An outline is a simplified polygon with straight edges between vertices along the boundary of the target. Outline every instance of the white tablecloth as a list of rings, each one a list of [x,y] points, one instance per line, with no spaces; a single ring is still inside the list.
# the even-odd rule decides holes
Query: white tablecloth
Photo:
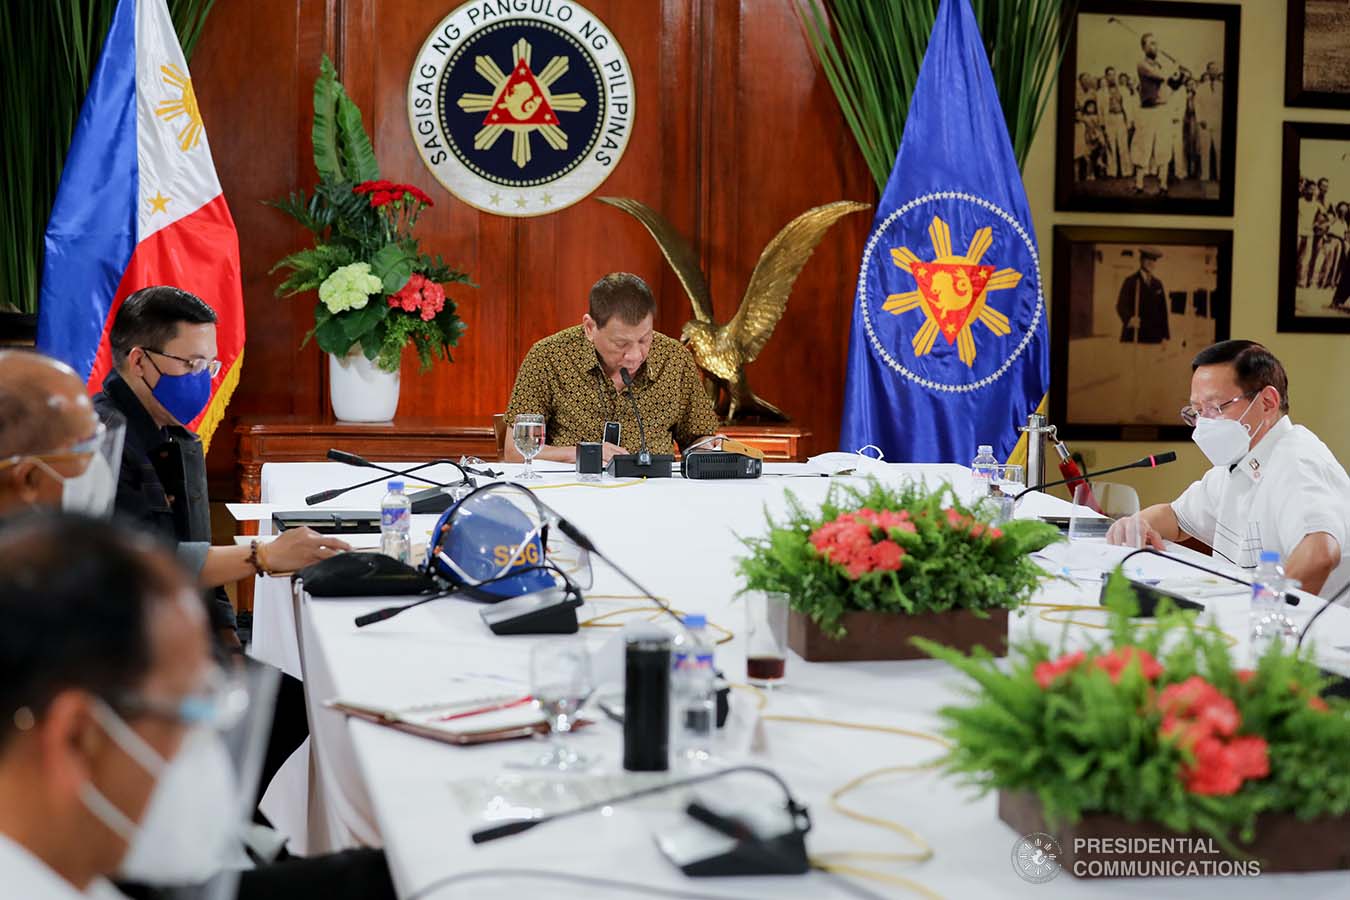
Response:
[[[449,747],[315,709],[331,697],[396,707],[434,698],[457,678],[485,672],[525,681],[531,638],[495,638],[480,622],[476,605],[456,600],[437,601],[358,632],[352,618],[388,601],[302,599],[307,683],[321,789],[308,798],[311,818],[323,818],[350,842],[383,841],[401,897],[457,872],[534,868],[610,877],[728,897],[841,897],[851,895],[830,877],[687,880],[658,853],[651,833],[681,817],[663,808],[627,807],[545,826],[492,844],[473,846],[467,835],[482,821],[460,809],[450,787],[456,780],[491,777],[530,750],[518,742],[470,748]],[[744,675],[743,612],[733,602],[738,536],[763,533],[765,508],[781,512],[786,488],[813,505],[829,488],[829,480],[766,478],[751,482],[654,481],[624,488],[560,487],[539,495],[678,608],[704,612],[739,635],[717,649],[718,665],[735,681]],[[845,801],[863,812],[900,820],[933,846],[935,857],[919,865],[868,864],[915,880],[946,897],[1207,896],[1266,898],[1283,890],[1304,897],[1344,897],[1350,880],[1342,875],[1086,882],[1063,875],[1047,885],[1029,885],[1014,873],[1009,858],[1017,835],[997,818],[994,797],[978,798],[950,780],[929,772],[879,781]],[[813,855],[842,850],[893,852],[911,850],[890,833],[850,820],[829,808],[828,793],[859,773],[889,765],[920,762],[936,755],[934,745],[896,736],[766,721],[764,750],[750,759],[776,769],[810,808],[816,825],[807,842]],[[936,730],[936,708],[959,697],[961,679],[939,662],[812,664],[790,657],[787,685],[771,695],[766,712]],[[292,607],[285,586],[262,581],[255,596],[255,654],[297,672]],[[285,504],[340,481],[351,471],[324,464],[268,464],[263,471],[263,501]],[[439,891],[434,897],[517,897],[539,889],[554,897],[629,896],[623,893],[499,874]],[[602,756],[617,771],[622,746],[618,729],[604,723],[574,738],[579,748]],[[1113,547],[1080,545],[1051,553],[1049,567],[1092,568],[1119,556]],[[1242,640],[1234,652],[1245,653],[1246,596],[1238,593],[1209,600],[1223,627]],[[1034,612],[1011,619],[1013,636],[1032,631],[1051,641],[1082,642],[1083,630],[1048,624]],[[1097,583],[1049,582],[1038,599],[1095,605]],[[1349,643],[1350,615],[1336,609],[1318,622],[1325,646]],[[967,478],[962,468],[894,466],[886,477]],[[597,562],[595,593],[631,594],[631,589]],[[1063,512],[1067,503],[1033,494],[1018,514]],[[1168,562],[1142,557],[1140,565],[1148,575],[1186,574]],[[338,503],[372,509],[381,491],[374,488]],[[581,610],[582,619],[616,607],[616,602],[594,601]],[[859,882],[885,897],[905,894],[899,887]],[[589,645],[599,647],[612,633],[586,630]]]

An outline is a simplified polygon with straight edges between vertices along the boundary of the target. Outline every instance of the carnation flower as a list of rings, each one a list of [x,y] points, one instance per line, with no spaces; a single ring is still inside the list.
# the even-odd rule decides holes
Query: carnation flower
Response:
[[[1117,683],[1127,666],[1134,660],[1138,660],[1140,671],[1147,680],[1154,680],[1164,672],[1161,664],[1146,650],[1129,646],[1118,648],[1096,659],[1093,665],[1108,673],[1112,682]]]
[[[1058,677],[1071,671],[1084,662],[1086,655],[1082,650],[1060,656],[1059,660],[1038,663],[1033,672],[1035,680],[1042,689],[1048,689]]]
[[[336,314],[352,309],[360,309],[365,307],[371,295],[379,293],[382,289],[382,281],[372,274],[370,265],[362,261],[338,268],[327,277],[319,287],[319,297],[331,313]]]

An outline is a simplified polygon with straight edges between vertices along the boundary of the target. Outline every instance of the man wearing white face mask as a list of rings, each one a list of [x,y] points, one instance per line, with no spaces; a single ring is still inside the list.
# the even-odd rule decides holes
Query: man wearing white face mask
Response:
[[[107,518],[112,509],[125,426],[121,421],[111,419],[107,427],[99,421],[80,380],[70,368],[35,352],[0,350],[0,513],[38,505]]]
[[[1142,511],[1147,543],[1161,549],[1163,541],[1194,537],[1212,547],[1216,555],[1242,568],[1254,568],[1263,549],[1280,552],[1288,575],[1299,580],[1306,591],[1330,596],[1350,581],[1350,555],[1344,552],[1350,537],[1350,478],[1325,444],[1305,428],[1290,422],[1288,384],[1284,368],[1268,349],[1252,341],[1230,339],[1207,348],[1195,356],[1189,403],[1180,414],[1195,430],[1192,438],[1215,467],[1171,503],[1154,505]],[[1114,543],[1123,542],[1123,530],[1113,527],[1107,538]]]
[[[7,525],[0,538],[0,730],[0,894],[27,900],[121,897],[104,878],[116,875],[162,883],[191,883],[216,873],[243,824],[230,819],[228,802],[237,792],[228,753],[211,725],[229,704],[217,701],[237,694],[215,691],[204,610],[171,556],[144,538],[93,520],[42,515]]]

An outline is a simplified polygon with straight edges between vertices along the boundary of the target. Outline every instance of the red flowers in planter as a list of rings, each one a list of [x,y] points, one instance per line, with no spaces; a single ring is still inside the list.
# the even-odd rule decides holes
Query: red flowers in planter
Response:
[[[1200,676],[1193,676],[1184,682],[1167,686],[1158,696],[1157,707],[1164,714],[1160,735],[1176,739],[1181,747],[1190,751],[1194,759],[1193,764],[1182,768],[1181,774],[1189,792],[1208,795],[1230,795],[1236,792],[1246,779],[1264,777],[1269,774],[1268,745],[1260,736],[1235,736],[1240,724],[1240,716],[1233,701]]]
[[[843,567],[851,579],[856,579],[867,573],[875,571],[895,571],[901,569],[906,551],[893,538],[892,532],[914,533],[916,529],[907,511],[880,511],[864,508],[852,513],[843,513],[834,520],[823,524],[812,533],[809,539],[818,554],[833,563]]]
[[[403,288],[388,297],[388,305],[393,308],[398,308],[408,312],[420,311],[420,317],[425,321],[431,321],[444,307],[446,295],[441,285],[428,279],[420,273],[413,273]]]
[[[1236,703],[1199,675],[1182,682],[1168,685],[1156,694],[1153,704],[1162,717],[1159,735],[1176,743],[1191,754],[1193,761],[1181,767],[1180,775],[1188,792],[1206,795],[1230,795],[1238,791],[1245,780],[1265,777],[1269,772],[1268,744],[1261,736],[1236,734],[1242,722]],[[1089,660],[1083,651],[1066,654],[1056,660],[1037,663],[1032,675],[1041,689],[1048,689],[1060,678],[1088,664],[1107,673],[1113,683],[1117,683],[1128,666],[1137,662],[1142,675],[1151,682],[1164,673],[1162,665],[1149,652],[1137,647],[1125,646]],[[1244,685],[1253,677],[1249,670],[1240,670],[1236,675]]]
[[[363,182],[353,187],[352,192],[359,195],[368,195],[371,207],[378,208],[403,199],[406,194],[426,206],[434,205],[432,199],[424,192],[415,186],[407,184],[395,183],[385,180]]]

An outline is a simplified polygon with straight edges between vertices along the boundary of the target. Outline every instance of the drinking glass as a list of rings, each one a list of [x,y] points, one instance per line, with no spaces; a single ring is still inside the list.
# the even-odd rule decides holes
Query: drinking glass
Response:
[[[770,687],[783,679],[785,672],[789,602],[787,593],[753,591],[745,594],[747,617],[746,642],[747,674],[749,682],[761,687]]]
[[[1082,540],[1106,539],[1108,530],[1113,531],[1121,545],[1136,549],[1142,547],[1143,531],[1139,517],[1140,507],[1137,492],[1128,485],[1095,481],[1081,483],[1074,489],[1074,511],[1069,524],[1069,541]]]
[[[541,414],[519,414],[513,420],[513,443],[525,461],[524,471],[517,477],[521,480],[540,480],[541,476],[532,469],[532,460],[541,450],[545,441],[545,420]]]
[[[570,771],[585,769],[593,760],[574,751],[565,741],[578,719],[580,710],[594,690],[589,653],[582,637],[574,637],[543,641],[532,649],[530,662],[532,694],[536,705],[548,718],[551,738],[550,750],[535,761],[534,767]]]
[[[997,464],[991,468],[989,497],[994,505],[993,524],[1000,525],[1013,519],[1015,497],[1025,486],[1023,474],[1023,467],[1019,464]]]

